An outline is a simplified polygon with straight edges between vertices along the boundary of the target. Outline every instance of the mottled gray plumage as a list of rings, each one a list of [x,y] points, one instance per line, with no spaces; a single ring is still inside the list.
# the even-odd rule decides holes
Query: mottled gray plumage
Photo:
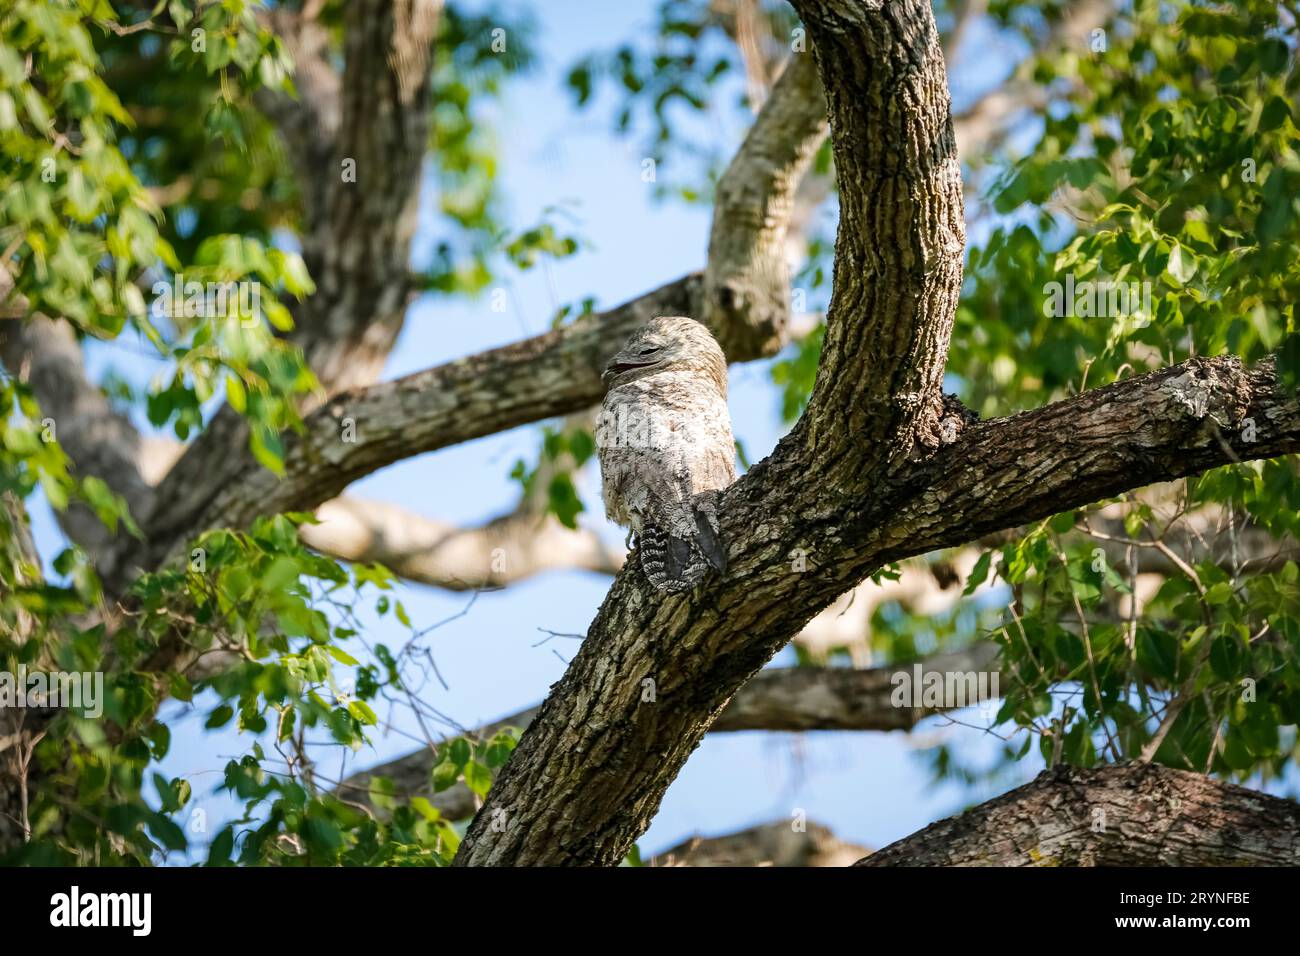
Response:
[[[735,451],[726,399],[727,367],[723,352],[705,326],[687,317],[658,317],[633,335],[623,350],[610,359],[602,375],[608,387],[596,433],[607,517],[636,534],[643,570],[654,588],[671,592],[691,589],[710,569],[726,570],[725,548],[720,539],[716,510],[716,493],[735,481]]]

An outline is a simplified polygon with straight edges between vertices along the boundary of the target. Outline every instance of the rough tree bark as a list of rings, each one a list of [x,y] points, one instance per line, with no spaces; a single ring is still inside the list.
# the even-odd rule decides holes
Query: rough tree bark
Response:
[[[1043,773],[1034,781],[959,815],[934,824],[859,861],[858,866],[1179,866],[1300,865],[1300,804],[1189,772],[1147,764],[1120,764],[1087,770],[1063,766]]]

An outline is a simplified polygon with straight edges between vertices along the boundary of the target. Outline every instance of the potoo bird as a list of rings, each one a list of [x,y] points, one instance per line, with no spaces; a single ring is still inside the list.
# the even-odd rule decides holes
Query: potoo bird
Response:
[[[653,588],[675,593],[692,588],[711,568],[724,572],[726,561],[716,513],[716,494],[735,480],[735,450],[727,404],[727,364],[721,348],[705,326],[687,317],[656,317],[638,331],[606,365],[601,377],[608,387],[596,433],[606,515],[636,536],[643,569]]]

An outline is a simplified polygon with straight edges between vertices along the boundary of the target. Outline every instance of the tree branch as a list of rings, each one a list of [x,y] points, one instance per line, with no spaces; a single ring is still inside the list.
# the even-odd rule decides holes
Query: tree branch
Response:
[[[938,447],[941,383],[960,286],[965,233],[961,174],[954,141],[945,68],[930,6],[913,3],[827,2],[794,2],[813,39],[835,131],[833,144],[840,199],[840,224],[835,248],[834,280],[822,357],[809,409],[800,424],[810,448],[831,440],[830,434],[850,430],[869,454],[851,454],[829,467],[824,477],[840,487],[865,487],[880,468],[889,468],[913,453],[914,446]]]
[[[621,547],[607,545],[596,533],[587,529],[568,529],[552,516],[519,509],[496,518],[479,527],[464,528],[411,513],[405,509],[382,502],[344,497],[321,504],[316,513],[321,524],[302,526],[300,536],[308,546],[342,560],[382,564],[404,579],[458,591],[500,586],[525,579],[544,570],[565,567],[612,574],[622,565],[624,553]]]
[[[791,820],[777,820],[772,822],[733,833],[715,837],[693,837],[655,856],[648,865],[660,867],[756,867],[761,866],[784,867],[835,867],[849,865],[871,851],[865,848],[839,839],[830,829],[817,823],[807,822],[802,829],[795,829]]]
[[[951,546],[1113,496],[1155,482],[1184,477],[1234,462],[1273,458],[1300,450],[1300,400],[1277,381],[1272,359],[1247,369],[1233,355],[1210,359],[1197,358],[1163,370],[1129,379],[1009,418],[978,423],[964,431],[960,439],[913,469],[908,479],[920,490],[896,515],[881,543],[887,560]],[[1245,441],[1251,421],[1255,427],[1254,441]]]
[[[654,315],[681,313],[689,308],[699,279],[691,275],[608,312],[585,317],[542,335],[337,397],[304,418],[304,434],[286,434],[283,479],[260,467],[243,449],[240,435],[218,456],[216,447],[199,450],[194,445],[158,486],[156,507],[145,527],[151,542],[130,564],[143,568],[155,567],[193,534],[217,526],[246,527],[255,517],[290,510],[308,510],[336,496],[355,480],[396,461],[521,425],[585,409],[599,402],[603,393],[599,375],[601,367],[634,330]],[[204,467],[203,479],[196,479],[193,468]]]
[[[1154,765],[1106,765],[1087,770],[1062,765],[1039,776],[1035,781],[954,817],[940,821],[859,861],[858,866],[1295,866],[1300,863],[1300,804],[1197,774]]]
[[[303,256],[318,288],[297,319],[293,340],[302,345],[309,365],[330,393],[375,382],[401,328],[412,291],[408,283],[409,244],[415,230],[423,158],[427,149],[431,118],[431,53],[442,6],[441,0],[352,0],[345,8],[344,57],[339,125],[331,169],[313,174],[330,180],[321,228],[303,236]],[[350,163],[356,176],[344,176]]]
[[[291,338],[302,347],[311,367],[329,393],[375,382],[401,328],[412,290],[407,277],[407,256],[416,221],[422,161],[426,151],[431,120],[431,56],[443,0],[357,0],[346,5],[342,75],[333,67],[330,32],[317,21],[314,10],[262,10],[260,22],[278,35],[293,60],[297,100],[279,91],[260,89],[254,97],[257,105],[277,127],[294,163],[304,199],[303,257],[318,283],[318,293],[293,309],[296,326]]]
[[[765,669],[740,689],[710,728],[710,732],[763,731],[803,732],[820,730],[871,731],[911,730],[921,719],[943,710],[894,705],[895,674],[904,673],[913,678],[913,664],[900,663],[867,669],[804,667]],[[432,792],[430,774],[438,756],[427,747],[349,777],[337,788],[353,799],[368,793],[372,776],[391,779],[397,796],[426,796],[447,819],[466,819],[476,811],[477,797],[462,783],[438,794]],[[993,669],[999,652],[995,644],[982,642],[957,651],[920,660],[921,674],[978,673]],[[484,741],[506,727],[525,728],[536,718],[540,707],[533,707],[474,730],[471,736]]]
[[[718,183],[700,313],[694,315],[717,331],[725,351],[768,355],[777,352],[788,341],[789,279],[785,242],[799,184],[829,131],[825,100],[815,62],[809,54],[793,54],[734,158]]]

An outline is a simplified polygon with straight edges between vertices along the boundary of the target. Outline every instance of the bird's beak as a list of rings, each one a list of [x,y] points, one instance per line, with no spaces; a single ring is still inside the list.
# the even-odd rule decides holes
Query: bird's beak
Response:
[[[610,380],[623,372],[636,368],[647,367],[652,363],[637,361],[637,357],[625,351],[621,351],[613,356],[606,364],[601,374],[602,382],[608,385]]]

